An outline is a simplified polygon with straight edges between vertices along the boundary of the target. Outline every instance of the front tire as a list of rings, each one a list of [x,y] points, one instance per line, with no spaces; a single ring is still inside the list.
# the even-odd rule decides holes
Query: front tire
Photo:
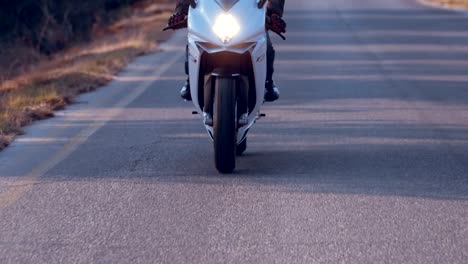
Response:
[[[231,173],[234,171],[236,164],[236,138],[237,134],[236,121],[236,84],[235,79],[230,78],[216,77],[215,96],[214,119],[214,124],[213,128],[214,132],[214,145],[215,163],[217,170],[221,173]]]

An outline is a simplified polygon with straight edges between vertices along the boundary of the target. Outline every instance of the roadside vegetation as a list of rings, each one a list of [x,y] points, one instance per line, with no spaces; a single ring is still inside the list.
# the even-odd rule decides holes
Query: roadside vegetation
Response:
[[[157,50],[159,42],[167,38],[169,34],[161,32],[169,13],[174,8],[171,0],[130,0],[80,1],[26,0],[24,1],[12,1],[0,2],[0,15],[7,19],[0,21],[0,116],[0,150],[7,146],[17,135],[22,133],[22,127],[34,121],[51,117],[54,111],[61,109],[72,102],[78,94],[95,90],[112,80],[115,74],[137,56]],[[24,5],[14,6],[20,2]]]
[[[455,8],[468,8],[468,0],[422,0],[433,4],[438,4],[443,6]]]

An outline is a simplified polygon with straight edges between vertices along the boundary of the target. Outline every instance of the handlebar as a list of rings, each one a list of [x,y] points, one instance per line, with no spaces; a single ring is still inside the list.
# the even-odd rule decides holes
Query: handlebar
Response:
[[[188,22],[186,21],[188,20],[185,20],[181,22],[173,25],[168,25],[161,31],[166,31],[170,29],[176,30],[173,28],[177,28],[177,26],[183,25]]]
[[[280,32],[275,31],[268,25],[267,24],[267,29],[275,33],[279,36],[284,40],[286,40],[286,37]]]
[[[188,22],[185,20],[181,22],[173,25],[167,25],[163,30],[163,31],[167,31],[167,30],[176,28],[181,25],[183,25]],[[268,31],[269,30],[275,33],[279,36],[284,40],[286,40],[286,37],[280,32],[274,31],[267,23],[266,27]]]

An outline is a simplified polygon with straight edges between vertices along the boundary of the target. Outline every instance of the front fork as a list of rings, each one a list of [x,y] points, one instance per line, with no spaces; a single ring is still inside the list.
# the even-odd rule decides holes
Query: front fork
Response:
[[[205,125],[213,126],[213,110],[215,94],[216,78],[222,77],[225,78],[232,78],[235,83],[236,95],[236,108],[238,127],[244,126],[248,124],[249,111],[248,110],[248,97],[249,85],[248,78],[237,73],[231,73],[223,71],[224,70],[217,69],[210,74],[205,76],[204,85],[204,107],[203,111],[204,121]]]

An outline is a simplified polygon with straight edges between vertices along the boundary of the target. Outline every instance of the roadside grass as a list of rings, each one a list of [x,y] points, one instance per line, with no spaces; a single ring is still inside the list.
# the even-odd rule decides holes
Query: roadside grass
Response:
[[[129,8],[123,11],[115,23],[94,32],[93,41],[85,44],[79,44],[60,53],[45,61],[41,61],[14,77],[5,79],[0,76],[0,128],[0,150],[9,145],[15,136],[22,133],[22,128],[34,121],[52,117],[54,111],[62,109],[67,105],[73,103],[74,98],[79,94],[92,91],[112,80],[116,73],[128,64],[135,57],[157,50],[159,42],[168,38],[169,33],[160,32],[166,23],[169,12],[173,7],[170,2],[165,0],[158,3],[149,2],[136,8]]]
[[[468,0],[423,0],[430,3],[431,3],[453,8],[468,8]]]

